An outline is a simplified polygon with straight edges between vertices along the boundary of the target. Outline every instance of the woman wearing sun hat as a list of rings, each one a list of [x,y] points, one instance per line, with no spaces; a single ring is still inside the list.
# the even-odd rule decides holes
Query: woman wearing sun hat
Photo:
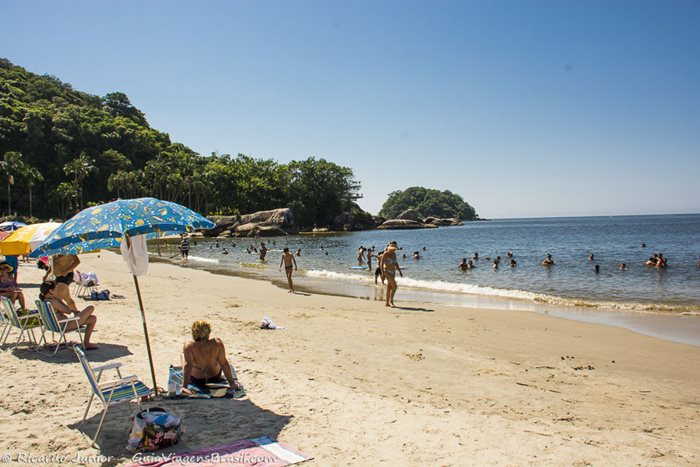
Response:
[[[18,300],[22,310],[26,309],[24,296],[21,290],[17,286],[15,280],[10,274],[15,270],[7,261],[0,261],[0,295],[9,298],[13,303]]]
[[[398,263],[396,252],[398,248],[396,241],[393,241],[388,244],[386,249],[380,259],[380,265],[379,265],[384,277],[387,281],[386,300],[385,306],[395,307],[394,298],[397,288],[395,276],[397,270],[402,278],[403,275]]]

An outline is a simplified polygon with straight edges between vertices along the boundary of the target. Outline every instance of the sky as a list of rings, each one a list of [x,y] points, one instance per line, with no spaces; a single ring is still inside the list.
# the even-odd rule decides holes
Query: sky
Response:
[[[112,91],[124,91],[154,127],[203,155],[242,153],[285,162],[315,156],[352,168],[364,196],[358,204],[376,214],[390,192],[416,186],[452,191],[462,196],[484,218],[681,213],[700,212],[700,4],[694,0],[481,1],[296,0],[216,1],[30,1],[0,0],[0,56],[34,73],[54,75],[79,90],[102,96]]]

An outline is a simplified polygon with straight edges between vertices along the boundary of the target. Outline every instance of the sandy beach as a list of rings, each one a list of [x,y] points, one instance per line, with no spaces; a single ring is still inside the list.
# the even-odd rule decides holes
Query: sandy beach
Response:
[[[180,444],[164,453],[208,446],[267,434],[315,457],[308,465],[697,465],[700,461],[700,347],[678,344],[616,328],[515,311],[480,310],[412,303],[400,309],[386,309],[381,302],[312,294],[291,294],[265,281],[219,275],[163,263],[151,263],[148,275],[140,278],[159,385],[166,388],[168,365],[176,363],[193,319],[210,320],[214,335],[222,338],[250,397],[243,400],[158,401],[154,403],[184,417],[185,432]],[[118,465],[132,461],[125,447],[130,424],[126,405],[110,409],[98,449],[91,448],[78,427],[90,392],[87,380],[73,352],[64,349],[55,357],[22,349],[0,353],[0,447],[15,461],[22,455],[107,456],[106,465]],[[98,322],[93,341],[101,348],[87,353],[93,364],[117,360],[124,363],[124,374],[138,374],[146,384],[151,384],[133,281],[120,256],[109,252],[81,256],[81,272],[96,271],[103,285],[118,297],[108,302],[77,301],[78,305],[96,304]],[[29,304],[36,299],[42,271],[22,263],[19,277]],[[259,330],[258,322],[267,315],[285,330]],[[86,429],[92,436],[99,419],[99,409],[92,407]],[[401,306],[401,289],[395,301]]]

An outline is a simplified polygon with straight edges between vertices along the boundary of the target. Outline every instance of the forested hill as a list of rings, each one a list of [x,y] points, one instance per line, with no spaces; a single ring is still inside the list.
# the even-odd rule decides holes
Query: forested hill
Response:
[[[243,213],[286,206],[292,208],[300,225],[327,225],[341,212],[359,209],[352,201],[359,187],[351,169],[317,158],[283,164],[271,159],[256,159],[240,154],[236,156],[222,155],[201,156],[183,144],[173,143],[167,134],[150,127],[143,113],[132,104],[125,93],[114,92],[101,97],[78,91],[53,76],[34,74],[0,57],[0,210],[4,214],[33,215],[40,218],[65,217],[88,205],[121,197],[152,196],[181,203],[205,214],[222,214]]]
[[[399,190],[390,193],[379,214],[386,218],[392,219],[409,209],[414,210],[423,218],[429,217],[446,218],[457,218],[461,220],[475,220],[479,218],[474,208],[459,195],[448,190],[442,191],[420,187],[410,187],[403,191]]]

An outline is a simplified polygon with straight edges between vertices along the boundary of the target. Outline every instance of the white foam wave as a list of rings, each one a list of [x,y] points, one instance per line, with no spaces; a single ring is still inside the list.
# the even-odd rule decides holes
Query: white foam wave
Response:
[[[211,258],[207,258],[189,255],[191,256],[187,257],[191,260],[194,260],[199,262],[210,263],[220,263],[220,260],[215,259]]]
[[[513,289],[502,289],[472,284],[439,281],[421,280],[404,277],[397,277],[397,282],[403,287],[441,293],[462,294],[476,295],[507,299],[525,300],[534,302],[578,307],[616,309],[634,311],[681,313],[687,315],[699,315],[700,311],[696,305],[672,305],[628,302],[617,302],[588,300],[564,297]],[[325,278],[333,280],[359,281],[371,284],[374,280],[373,275],[363,275],[347,273],[340,273],[324,270],[307,270],[306,275],[310,277]]]
[[[331,271],[323,270],[306,270],[304,274],[308,277],[326,278],[340,280],[370,281],[370,275],[365,276],[357,274],[339,273]]]

